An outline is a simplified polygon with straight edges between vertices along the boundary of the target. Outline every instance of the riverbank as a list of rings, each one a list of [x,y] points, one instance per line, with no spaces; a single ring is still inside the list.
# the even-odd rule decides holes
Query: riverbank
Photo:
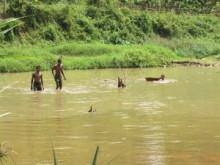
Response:
[[[66,70],[77,69],[90,69],[113,68],[154,67],[169,64],[173,60],[178,58],[173,51],[168,48],[158,46],[154,44],[150,45],[147,44],[143,45],[116,45],[96,43],[71,42],[69,43],[63,43],[56,45],[45,46],[43,45],[34,46],[26,45],[21,45],[17,47],[7,47],[0,48],[0,72],[21,72],[34,70],[36,65],[41,65],[43,70],[48,70],[51,66],[55,64],[57,58],[62,57],[64,65]]]
[[[81,42],[65,42],[57,44],[51,43],[46,43],[35,45],[27,45],[15,44],[5,45],[4,47],[0,47],[0,72],[20,72],[33,71],[36,65],[41,65],[42,70],[49,70],[56,62],[57,58],[62,57],[65,69],[67,70],[80,69],[92,69],[115,68],[136,68],[157,67],[171,65],[175,61],[195,61],[200,64],[200,66],[215,62],[220,58],[220,48],[217,44],[210,47],[211,44],[199,44],[194,42],[202,47],[195,49],[192,47],[194,46],[188,47],[188,43],[185,42],[186,47],[180,44],[180,42],[160,40],[161,41],[152,40],[147,43],[135,45],[136,44],[126,45],[121,45],[105,44],[98,42],[89,43]]]

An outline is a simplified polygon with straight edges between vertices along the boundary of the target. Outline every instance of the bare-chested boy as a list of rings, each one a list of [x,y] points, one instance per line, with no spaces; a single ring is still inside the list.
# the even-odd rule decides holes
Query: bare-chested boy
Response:
[[[66,78],[63,71],[63,67],[62,60],[60,59],[58,59],[57,64],[54,65],[52,69],[52,73],[54,77],[56,84],[56,89],[60,89],[61,91],[62,87],[62,74],[64,78],[65,81],[66,79]],[[55,74],[54,72],[55,70]]]
[[[32,74],[31,83],[31,90],[38,91],[42,91],[44,89],[43,86],[43,76],[41,72],[40,71],[40,66],[38,66],[40,65],[36,66],[36,71]]]

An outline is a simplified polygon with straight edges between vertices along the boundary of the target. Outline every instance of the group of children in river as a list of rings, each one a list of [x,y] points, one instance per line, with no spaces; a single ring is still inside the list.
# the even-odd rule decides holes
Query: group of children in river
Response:
[[[56,83],[56,87],[57,91],[59,88],[61,91],[62,87],[62,75],[65,81],[66,80],[65,73],[64,75],[62,60],[60,59],[58,59],[56,64],[52,67],[52,72],[54,79]],[[43,79],[43,74],[42,76],[40,65],[39,65],[37,66],[36,67],[36,71],[32,74],[31,85],[31,90],[37,91],[41,91],[44,90]],[[162,76],[157,78],[151,77],[146,77],[145,80],[148,81],[158,81],[166,79],[164,75],[160,75]],[[125,88],[126,86],[126,85],[123,80],[119,77],[118,78],[118,88]]]
[[[56,83],[56,87],[57,91],[59,88],[61,91],[62,87],[62,75],[65,81],[66,80],[65,73],[64,75],[62,60],[60,59],[58,59],[56,64],[52,67],[52,73]],[[43,74],[42,76],[40,65],[39,65],[37,66],[36,67],[36,71],[32,74],[31,83],[31,90],[37,91],[41,91],[44,90],[43,79]]]

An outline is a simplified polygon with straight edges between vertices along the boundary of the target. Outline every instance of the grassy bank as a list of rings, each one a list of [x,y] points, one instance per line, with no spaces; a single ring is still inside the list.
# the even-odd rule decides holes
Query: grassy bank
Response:
[[[145,45],[118,45],[95,43],[72,42],[68,43],[63,43],[55,46],[53,45],[45,47],[41,45],[36,46],[27,46],[21,45],[18,47],[8,47],[0,48],[0,72],[16,72],[29,71],[34,70],[34,67],[39,64],[41,65],[43,70],[48,70],[56,61],[58,57],[62,56],[65,68],[66,69],[89,69],[112,68],[119,68],[142,67],[154,67],[169,64],[173,60],[178,58],[172,50],[168,48],[162,47],[155,45],[143,44]]]
[[[147,43],[149,43],[164,47],[171,49],[178,57],[185,58],[203,59],[211,56],[214,57],[214,55],[217,60],[220,56],[220,42],[218,42],[214,40],[207,37],[195,38],[183,38],[177,39],[179,38],[171,39],[166,39],[158,37],[156,37],[148,40]]]
[[[0,47],[0,72],[14,72],[33,71],[36,65],[41,65],[43,70],[48,70],[56,63],[56,59],[62,56],[65,68],[69,70],[76,69],[90,69],[113,68],[132,68],[157,67],[165,65],[169,65],[172,61],[184,59],[204,59],[212,57],[213,60],[218,60],[220,57],[220,44],[213,41],[214,40],[196,39],[169,40],[158,38],[150,39],[144,44],[117,45],[111,44],[106,44],[98,42],[86,43],[88,42],[63,42],[55,45],[53,42],[45,42],[40,44],[32,45],[11,44]]]

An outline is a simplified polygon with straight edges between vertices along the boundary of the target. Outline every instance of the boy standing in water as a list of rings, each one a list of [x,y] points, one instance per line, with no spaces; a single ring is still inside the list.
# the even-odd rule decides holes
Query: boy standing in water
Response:
[[[38,66],[40,65],[36,66],[36,71],[32,74],[31,85],[31,90],[38,91],[42,91],[44,89],[43,86],[43,76],[41,72],[40,71],[40,66]]]
[[[56,63],[52,69],[52,73],[54,77],[56,84],[56,89],[60,89],[61,91],[62,87],[62,74],[64,78],[65,81],[66,79],[66,78],[63,71],[63,67],[62,60],[60,59],[58,59],[57,64]],[[55,70],[55,75],[54,73]]]

